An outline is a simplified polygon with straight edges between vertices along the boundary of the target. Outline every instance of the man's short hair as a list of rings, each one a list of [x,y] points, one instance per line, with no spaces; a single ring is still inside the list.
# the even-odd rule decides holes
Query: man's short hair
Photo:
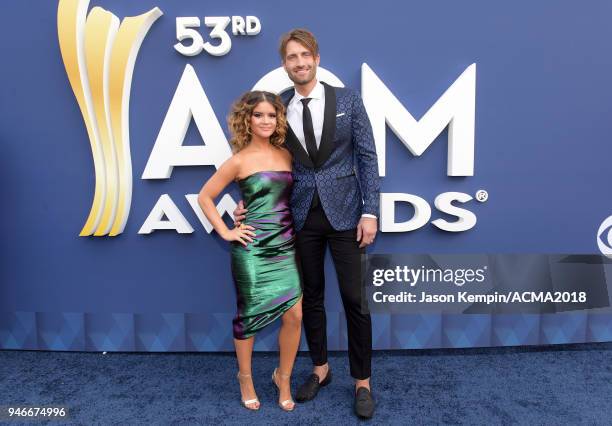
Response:
[[[284,34],[281,38],[280,42],[279,51],[281,58],[283,62],[285,61],[286,51],[286,47],[289,41],[295,41],[299,43],[311,52],[316,57],[319,53],[319,49],[317,41],[314,35],[309,31],[305,29],[300,28],[298,29],[294,29]]]

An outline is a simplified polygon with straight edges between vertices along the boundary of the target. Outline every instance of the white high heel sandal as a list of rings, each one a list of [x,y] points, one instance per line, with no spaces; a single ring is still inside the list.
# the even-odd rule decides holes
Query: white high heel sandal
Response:
[[[242,396],[241,398],[241,402],[244,407],[250,410],[254,411],[259,410],[260,406],[260,402],[257,398],[246,400],[242,400]],[[252,374],[241,374],[239,371],[237,374],[237,378],[239,382],[239,385],[243,383],[241,379],[244,378],[250,378]],[[257,405],[252,405],[255,404]]]
[[[293,411],[295,407],[295,402],[291,399],[286,399],[288,400],[281,401],[278,403],[279,407],[285,411]],[[280,396],[280,388],[276,381],[276,374],[278,369],[276,368],[275,368],[272,375],[272,381]],[[290,378],[291,375],[284,374],[282,373],[278,373],[279,376],[283,378]]]

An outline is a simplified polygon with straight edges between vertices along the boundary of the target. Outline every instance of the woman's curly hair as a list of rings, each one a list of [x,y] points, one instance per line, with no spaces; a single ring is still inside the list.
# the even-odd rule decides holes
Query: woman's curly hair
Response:
[[[287,122],[284,104],[279,96],[273,93],[264,91],[251,91],[242,95],[240,99],[233,104],[228,120],[228,124],[231,135],[230,143],[235,154],[244,148],[250,143],[252,135],[250,126],[250,122],[253,111],[258,104],[262,102],[269,102],[276,109],[276,128],[270,139],[270,143],[274,146],[279,147],[284,144],[287,128]]]

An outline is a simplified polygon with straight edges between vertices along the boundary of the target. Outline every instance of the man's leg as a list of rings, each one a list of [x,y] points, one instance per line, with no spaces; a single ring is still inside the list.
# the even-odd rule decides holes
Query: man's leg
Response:
[[[369,388],[369,379],[371,372],[372,333],[371,318],[366,304],[363,310],[361,292],[362,287],[361,276],[361,254],[365,253],[365,248],[360,249],[359,244],[356,240],[356,229],[345,231],[336,231],[328,236],[328,240],[335,267],[347,322],[349,358],[351,376],[357,380],[357,386],[365,386]]]
[[[303,297],[302,304],[304,328],[311,358],[315,366],[321,366],[327,364],[327,352],[326,319],[324,303],[324,262],[326,246],[326,240],[321,228],[325,225],[322,220],[323,212],[319,207],[310,211],[304,227],[297,234],[296,246],[303,279]]]

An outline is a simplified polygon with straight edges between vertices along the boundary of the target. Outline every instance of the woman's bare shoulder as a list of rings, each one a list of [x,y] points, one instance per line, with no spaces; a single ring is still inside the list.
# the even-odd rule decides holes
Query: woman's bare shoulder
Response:
[[[226,175],[231,176],[235,176],[239,173],[242,166],[242,159],[238,152],[223,162],[217,171]]]
[[[293,158],[291,152],[285,147],[280,147],[279,150],[280,154],[283,158],[285,160],[290,164],[291,164],[292,158]]]

